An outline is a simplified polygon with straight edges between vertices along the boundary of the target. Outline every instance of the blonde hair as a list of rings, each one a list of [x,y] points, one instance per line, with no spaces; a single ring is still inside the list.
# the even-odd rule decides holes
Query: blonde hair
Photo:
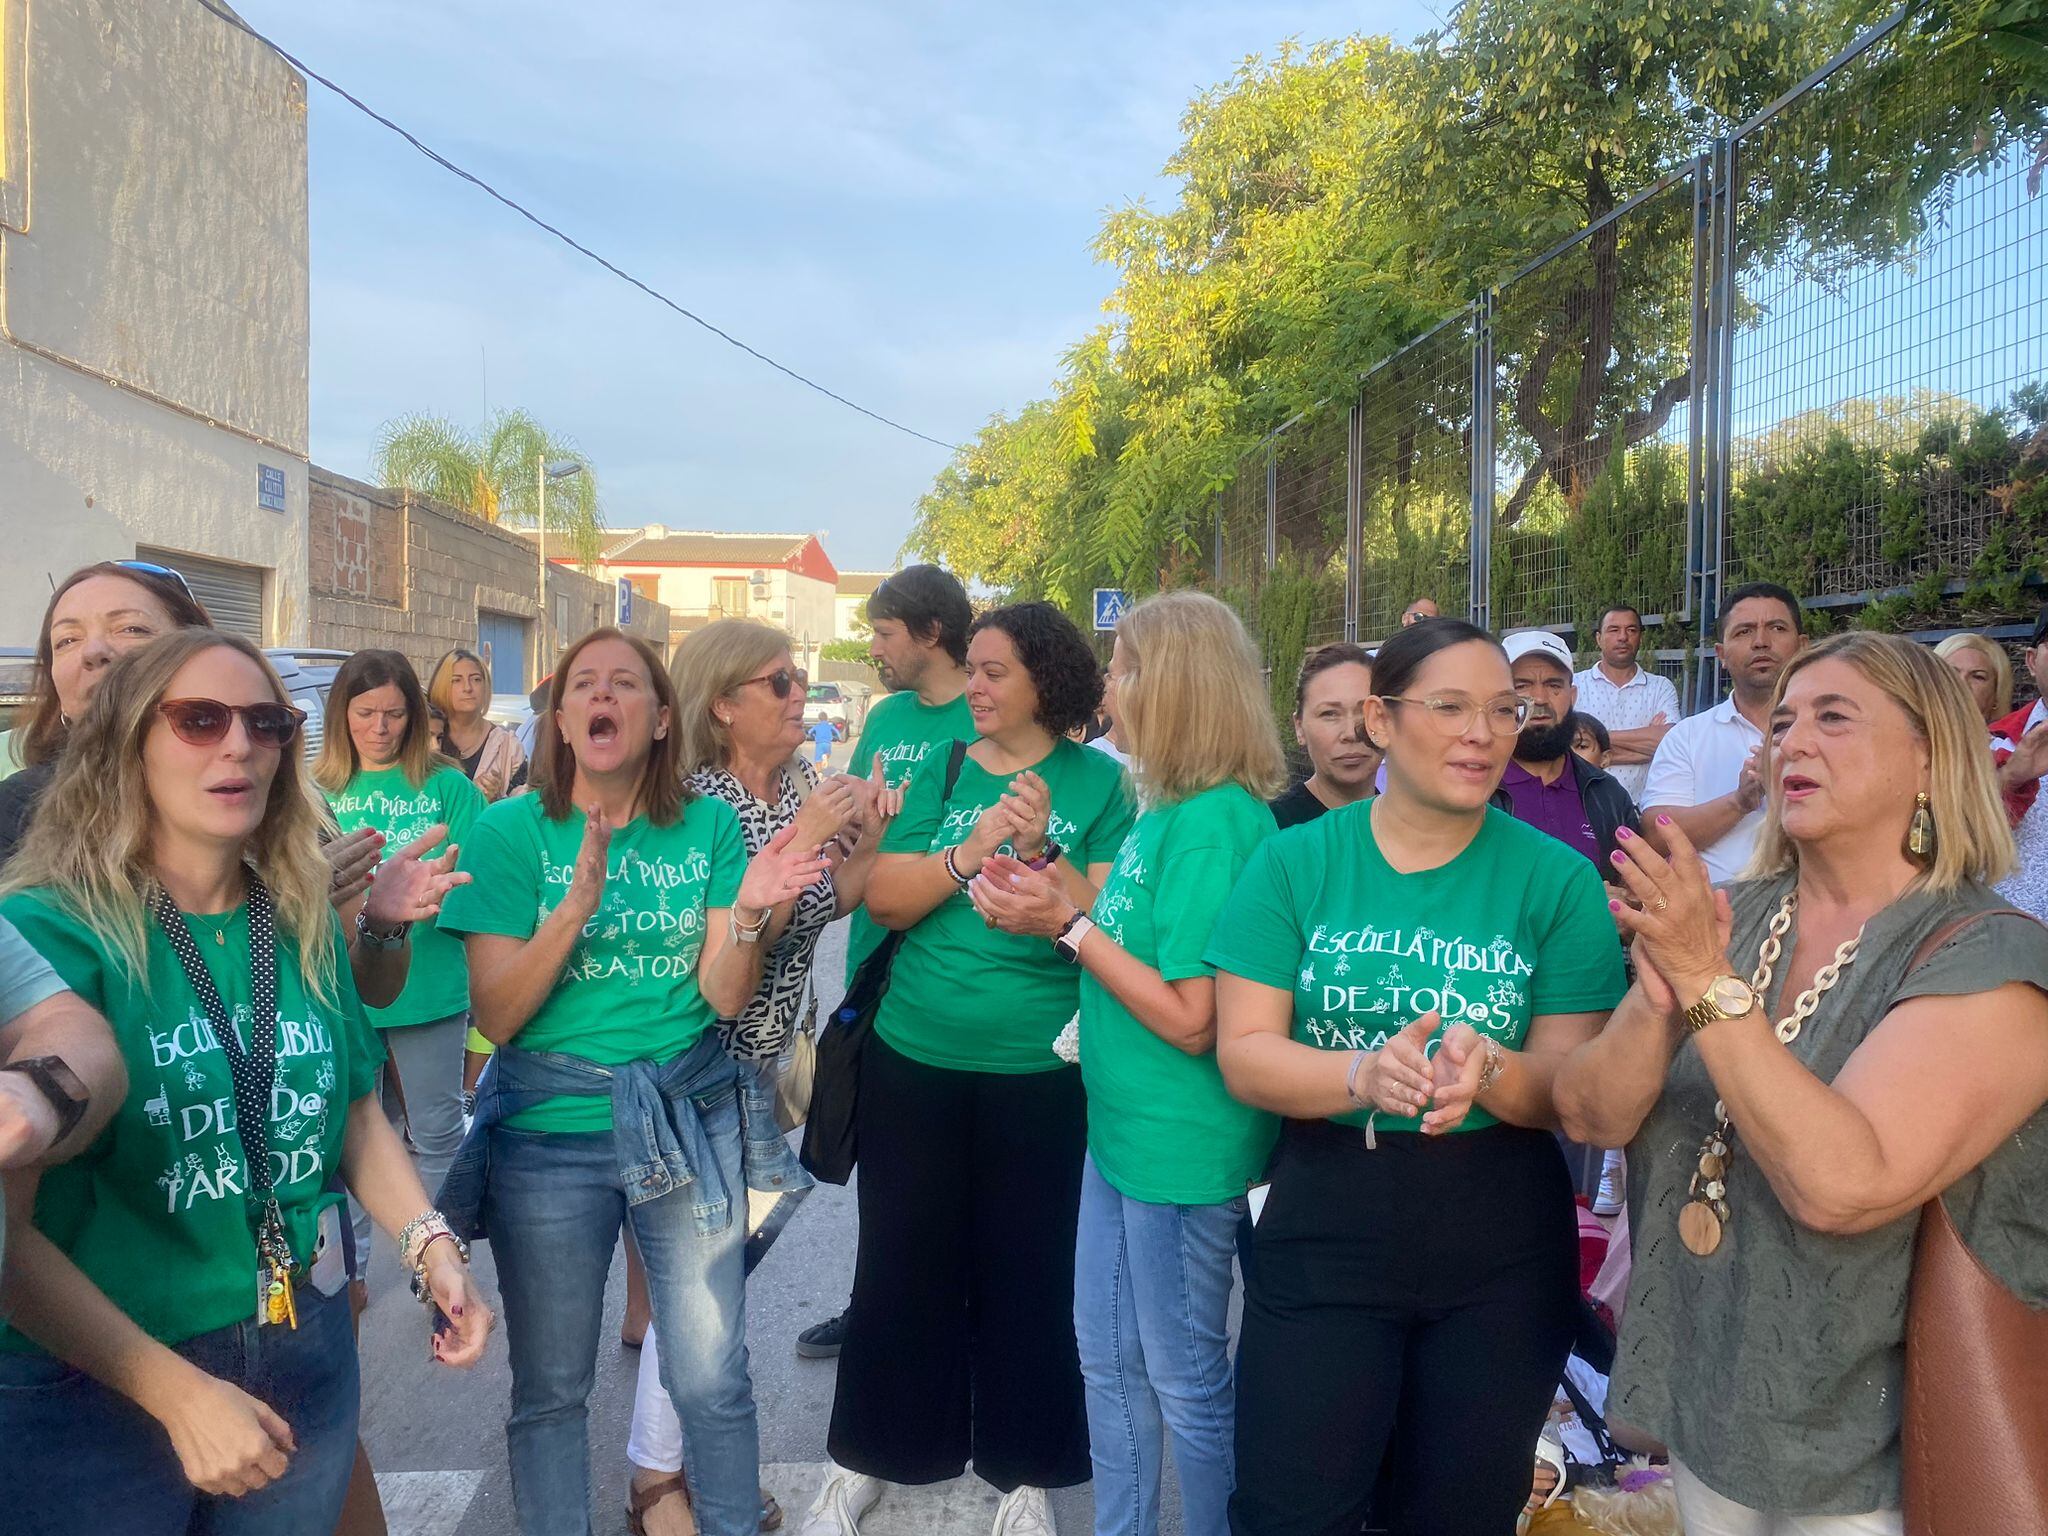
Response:
[[[754,619],[728,618],[714,621],[682,638],[670,659],[669,672],[677,698],[676,729],[680,737],[679,762],[685,777],[705,767],[724,766],[732,751],[731,729],[717,720],[713,707],[716,700],[731,693],[768,662],[792,650],[790,637],[782,630]]]
[[[1897,636],[1848,631],[1802,650],[1783,670],[1771,703],[1775,712],[1794,676],[1820,661],[1837,660],[1847,664],[1899,706],[1929,751],[1928,800],[1935,827],[1935,848],[1919,879],[1919,888],[1936,893],[1949,893],[1968,881],[1995,883],[2013,868],[2016,850],[1978,712],[1956,672],[1925,647]],[[1780,795],[1772,768],[1773,740],[1767,731],[1761,764],[1766,791],[1765,817],[1746,876],[1759,879],[1797,868],[1797,846],[1782,829]]]
[[[484,712],[488,714],[493,685],[490,665],[479,653],[466,647],[456,647],[444,653],[435,663],[429,674],[425,692],[428,703],[442,714],[444,720],[452,722],[452,679],[450,675],[455,664],[464,660],[478,666],[483,678]]]
[[[29,832],[0,879],[0,893],[29,888],[49,889],[70,914],[106,942],[138,988],[148,990],[148,909],[158,887],[152,859],[154,809],[144,765],[143,744],[151,729],[171,729],[157,712],[175,675],[191,660],[216,647],[231,649],[259,666],[277,703],[290,705],[289,695],[261,649],[241,637],[212,630],[180,629],[130,653],[112,667],[77,723]],[[319,846],[320,814],[295,742],[282,749],[260,823],[242,847],[242,860],[269,888],[281,933],[295,940],[306,988],[318,1001],[331,1006],[337,1001],[338,929],[329,900],[330,870]]]
[[[398,688],[407,708],[407,719],[393,766],[400,767],[411,787],[420,788],[438,767],[455,765],[439,751],[427,713],[426,702],[410,660],[394,650],[372,649],[357,652],[342,663],[330,685],[326,703],[322,744],[311,774],[315,785],[330,793],[340,793],[364,769],[348,725],[348,712],[356,697],[385,686]]]
[[[1178,800],[1229,781],[1266,800],[1285,783],[1285,764],[1257,654],[1241,621],[1229,607],[1205,593],[1178,590],[1146,598],[1126,613],[1115,630],[1124,647],[1124,672],[1117,686],[1115,720],[1145,796],[1154,801]]]
[[[2014,687],[2014,675],[2011,661],[2005,650],[1995,642],[1984,636],[1972,633],[1960,633],[1949,636],[1937,644],[1934,650],[1936,657],[1945,659],[1960,652],[1971,652],[1982,656],[1992,669],[1994,681],[1994,720],[2011,712]]]

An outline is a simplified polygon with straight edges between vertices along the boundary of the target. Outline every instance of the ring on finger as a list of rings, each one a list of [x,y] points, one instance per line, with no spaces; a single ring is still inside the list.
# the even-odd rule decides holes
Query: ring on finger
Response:
[[[1653,904],[1654,909],[1661,912],[1668,908],[1668,899],[1659,895],[1655,900]]]

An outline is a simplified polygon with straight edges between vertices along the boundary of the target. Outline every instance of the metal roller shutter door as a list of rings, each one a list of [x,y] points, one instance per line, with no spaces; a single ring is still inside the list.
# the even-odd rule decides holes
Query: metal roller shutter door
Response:
[[[138,558],[160,564],[180,573],[221,630],[247,638],[260,646],[265,640],[263,620],[263,573],[261,569],[218,562],[185,554],[153,549],[138,549]]]

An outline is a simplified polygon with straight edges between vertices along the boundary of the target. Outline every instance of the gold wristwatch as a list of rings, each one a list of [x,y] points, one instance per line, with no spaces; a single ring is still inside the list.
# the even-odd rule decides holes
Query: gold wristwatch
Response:
[[[1701,998],[1684,1011],[1689,1030],[1695,1033],[1714,1022],[1744,1017],[1756,1008],[1756,995],[1750,984],[1734,974],[1724,974],[1714,978]]]

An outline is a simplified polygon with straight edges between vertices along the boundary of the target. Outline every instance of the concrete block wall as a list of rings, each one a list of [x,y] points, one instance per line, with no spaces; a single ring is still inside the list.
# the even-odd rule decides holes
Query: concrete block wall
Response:
[[[460,510],[409,492],[373,487],[315,466],[309,479],[310,646],[350,650],[383,646],[407,655],[424,676],[441,654],[456,645],[476,647],[478,609],[508,614],[526,623],[530,659],[540,616],[538,559],[532,542]],[[548,572],[549,605],[566,596],[567,626],[558,637],[563,644],[615,617],[616,600],[613,582],[556,564]],[[665,657],[669,624],[667,606],[635,597],[631,629],[649,639]],[[554,652],[546,660],[532,671],[544,674]]]

